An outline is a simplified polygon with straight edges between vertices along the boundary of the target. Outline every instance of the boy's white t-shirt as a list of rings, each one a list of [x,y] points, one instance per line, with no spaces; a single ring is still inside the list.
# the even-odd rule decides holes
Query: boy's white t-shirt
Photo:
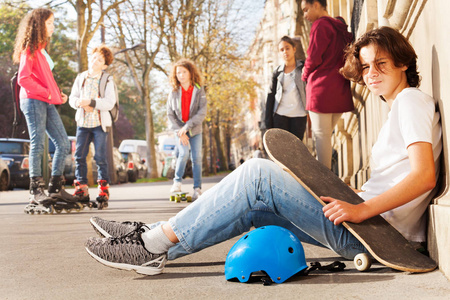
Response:
[[[408,146],[417,142],[427,142],[432,144],[437,179],[439,171],[439,157],[442,147],[440,117],[439,113],[436,109],[436,103],[434,99],[416,88],[406,88],[398,94],[394,101],[386,122],[380,131],[377,141],[372,149],[371,162],[371,178],[361,187],[364,192],[358,193],[365,201],[383,193],[396,185],[410,173],[411,167],[408,155]],[[408,240],[420,242],[425,241],[426,219],[424,213],[430,201],[429,197],[430,191],[404,205],[382,214],[382,216]]]

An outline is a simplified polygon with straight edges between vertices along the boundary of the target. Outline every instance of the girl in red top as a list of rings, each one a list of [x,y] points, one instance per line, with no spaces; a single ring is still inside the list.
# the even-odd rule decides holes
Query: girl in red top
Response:
[[[64,183],[63,174],[65,159],[70,150],[69,140],[63,124],[55,106],[67,102],[67,96],[59,90],[52,73],[54,64],[46,49],[54,30],[54,16],[52,11],[44,8],[38,8],[27,14],[20,24],[18,34],[16,38],[13,59],[15,63],[19,63],[18,82],[21,88],[20,93],[20,107],[26,118],[30,140],[29,167],[30,185],[30,204],[24,209],[28,213],[40,212],[51,213],[53,208],[60,210],[64,208],[68,209],[72,208],[79,209],[80,207],[75,198],[63,190]],[[55,152],[52,162],[52,169],[48,192],[49,196],[45,195],[42,174],[42,163],[43,155],[47,155],[44,151],[44,142],[47,137],[45,131],[55,146]],[[67,204],[56,205],[57,202]]]
[[[343,113],[354,109],[350,87],[350,82],[339,73],[339,69],[344,66],[344,49],[352,40],[352,34],[347,31],[347,26],[342,18],[331,18],[326,10],[327,0],[302,0],[301,5],[305,18],[312,23],[310,34],[310,43],[307,52],[307,56],[301,79],[306,82],[306,108],[309,112],[312,130],[314,135],[318,160],[330,169],[332,153],[331,140],[332,131]]]
[[[201,189],[202,161],[202,123],[206,115],[207,107],[205,92],[201,86],[202,78],[201,74],[193,62],[187,59],[181,59],[173,65],[170,80],[173,89],[169,94],[167,105],[167,112],[171,129],[175,130],[177,141],[177,145],[175,151],[177,155],[174,183],[171,189],[170,193],[181,192],[181,183],[185,170],[187,161],[190,153],[192,164],[194,184],[193,200],[197,199],[202,193]]]

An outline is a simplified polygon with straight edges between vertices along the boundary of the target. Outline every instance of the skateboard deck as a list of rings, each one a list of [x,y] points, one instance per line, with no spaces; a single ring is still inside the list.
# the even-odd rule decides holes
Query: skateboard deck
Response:
[[[192,202],[192,196],[186,195],[189,193],[187,192],[175,192],[170,195],[169,201],[181,202],[182,201]]]
[[[336,175],[313,157],[306,146],[295,135],[280,129],[270,129],[265,134],[263,139],[266,151],[271,159],[291,175],[323,205],[327,205],[318,197],[329,196],[355,205],[365,201],[361,198]],[[382,217],[378,215],[357,224],[349,222],[343,222],[344,226],[360,241],[377,261],[391,268],[408,272],[428,272],[433,270],[438,266],[432,259],[415,250],[405,238]]]

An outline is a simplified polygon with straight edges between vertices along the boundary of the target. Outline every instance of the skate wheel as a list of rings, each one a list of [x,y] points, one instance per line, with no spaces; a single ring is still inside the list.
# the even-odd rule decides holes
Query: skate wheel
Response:
[[[72,210],[72,208],[68,208],[70,209],[64,209],[66,213],[70,213]]]
[[[363,272],[361,271],[365,271],[369,270],[372,264],[372,260],[369,254],[365,253],[361,253],[357,255],[356,255],[354,259],[354,264],[357,270]]]
[[[175,196],[171,195],[169,199],[169,201],[175,201]]]
[[[60,214],[62,211],[62,209],[56,209],[55,207],[54,211],[58,214]]]
[[[186,201],[188,202],[192,202],[192,197],[191,196],[187,196]]]
[[[177,203],[181,202],[181,197],[177,196],[175,202]]]

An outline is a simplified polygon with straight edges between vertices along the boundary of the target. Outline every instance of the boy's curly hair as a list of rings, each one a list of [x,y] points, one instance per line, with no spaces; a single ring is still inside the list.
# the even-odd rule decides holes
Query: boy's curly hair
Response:
[[[201,72],[199,71],[194,62],[188,59],[184,58],[182,58],[175,63],[173,64],[169,80],[174,90],[176,90],[180,87],[180,83],[177,78],[176,75],[176,68],[180,66],[186,68],[189,72],[191,76],[191,85],[193,85],[197,84],[201,86],[203,85],[203,80]]]
[[[92,50],[92,54],[96,53],[97,52],[101,53],[104,58],[105,61],[105,65],[109,66],[114,60],[114,56],[110,48],[103,44],[101,45],[96,47]]]
[[[365,84],[363,80],[362,71],[362,66],[360,60],[360,49],[371,44],[375,45],[378,52],[383,51],[387,53],[393,61],[394,65],[397,67],[407,66],[406,75],[409,86],[414,87],[419,87],[421,79],[417,70],[417,56],[412,46],[406,38],[396,30],[390,27],[381,27],[365,33],[353,44],[348,47],[345,52],[345,65],[340,69],[340,73],[347,79],[363,85]],[[380,73],[382,71],[378,68],[377,68]]]
[[[14,63],[20,63],[20,56],[22,52],[29,49],[32,56],[34,52],[39,49],[46,46],[49,40],[47,35],[45,22],[54,14],[51,10],[44,8],[37,8],[28,13],[22,20],[19,25],[18,33],[16,37],[13,58]]]

